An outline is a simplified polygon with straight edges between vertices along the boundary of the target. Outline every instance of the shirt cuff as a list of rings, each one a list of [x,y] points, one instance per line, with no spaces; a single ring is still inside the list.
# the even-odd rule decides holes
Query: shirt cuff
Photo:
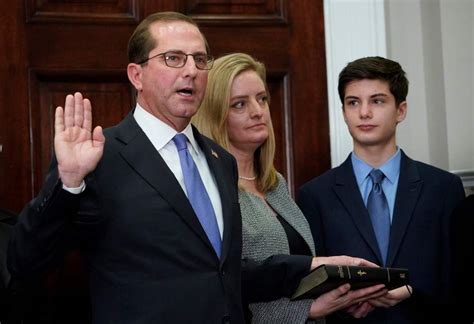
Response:
[[[63,183],[62,188],[72,194],[78,194],[82,193],[85,189],[86,186],[84,180],[83,180],[80,185],[79,187],[71,188],[66,187]]]

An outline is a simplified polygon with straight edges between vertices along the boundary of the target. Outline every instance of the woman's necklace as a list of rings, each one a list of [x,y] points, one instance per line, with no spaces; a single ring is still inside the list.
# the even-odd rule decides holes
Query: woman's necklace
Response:
[[[256,179],[256,176],[250,177],[240,176],[239,174],[239,179],[247,180],[248,181],[252,181]]]

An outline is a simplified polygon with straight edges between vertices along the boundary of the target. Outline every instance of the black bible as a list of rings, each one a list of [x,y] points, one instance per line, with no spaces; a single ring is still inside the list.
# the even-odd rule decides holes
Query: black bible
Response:
[[[327,292],[338,287],[343,284],[348,283],[351,285],[351,290],[367,287],[378,284],[385,284],[386,288],[390,290],[409,284],[409,276],[408,269],[401,268],[366,267],[323,264],[313,270],[301,280],[291,299],[291,300],[306,299],[314,299]]]

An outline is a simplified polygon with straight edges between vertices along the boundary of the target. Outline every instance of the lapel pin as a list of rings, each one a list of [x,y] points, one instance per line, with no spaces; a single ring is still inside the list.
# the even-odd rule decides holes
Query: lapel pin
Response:
[[[215,158],[219,158],[218,154],[213,150],[211,148],[211,153]]]

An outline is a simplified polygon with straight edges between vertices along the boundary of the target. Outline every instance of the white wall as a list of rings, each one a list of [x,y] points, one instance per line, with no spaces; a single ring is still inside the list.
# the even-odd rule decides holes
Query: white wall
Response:
[[[457,170],[470,168],[474,170],[474,85],[473,81],[474,77],[474,0],[450,1],[443,0],[441,4],[441,30],[443,42],[444,76],[444,86],[446,90],[447,141],[449,154],[448,166],[452,170]]]
[[[474,44],[473,35],[474,6],[472,0],[386,0],[387,56],[401,63],[407,72],[411,84],[408,98],[409,112],[408,119],[400,126],[398,134],[399,143],[412,157],[449,170],[474,170],[474,138],[473,73],[474,57],[473,48]]]
[[[384,7],[383,0],[324,0],[325,33],[328,87],[328,95],[330,127],[331,161],[332,166],[338,166],[348,155],[352,149],[352,140],[343,119],[341,105],[337,90],[338,77],[339,73],[347,63],[361,57],[377,55],[386,57],[386,49]]]
[[[474,52],[474,0],[325,0],[325,19],[328,74],[328,81],[331,140],[332,166],[336,166],[344,160],[353,145],[341,117],[340,103],[337,94],[337,78],[339,71],[350,61],[361,56],[378,55],[399,61],[407,73],[410,84],[408,99],[408,117],[398,128],[398,143],[411,157],[450,171],[465,170],[474,170],[474,102],[473,98]]]

